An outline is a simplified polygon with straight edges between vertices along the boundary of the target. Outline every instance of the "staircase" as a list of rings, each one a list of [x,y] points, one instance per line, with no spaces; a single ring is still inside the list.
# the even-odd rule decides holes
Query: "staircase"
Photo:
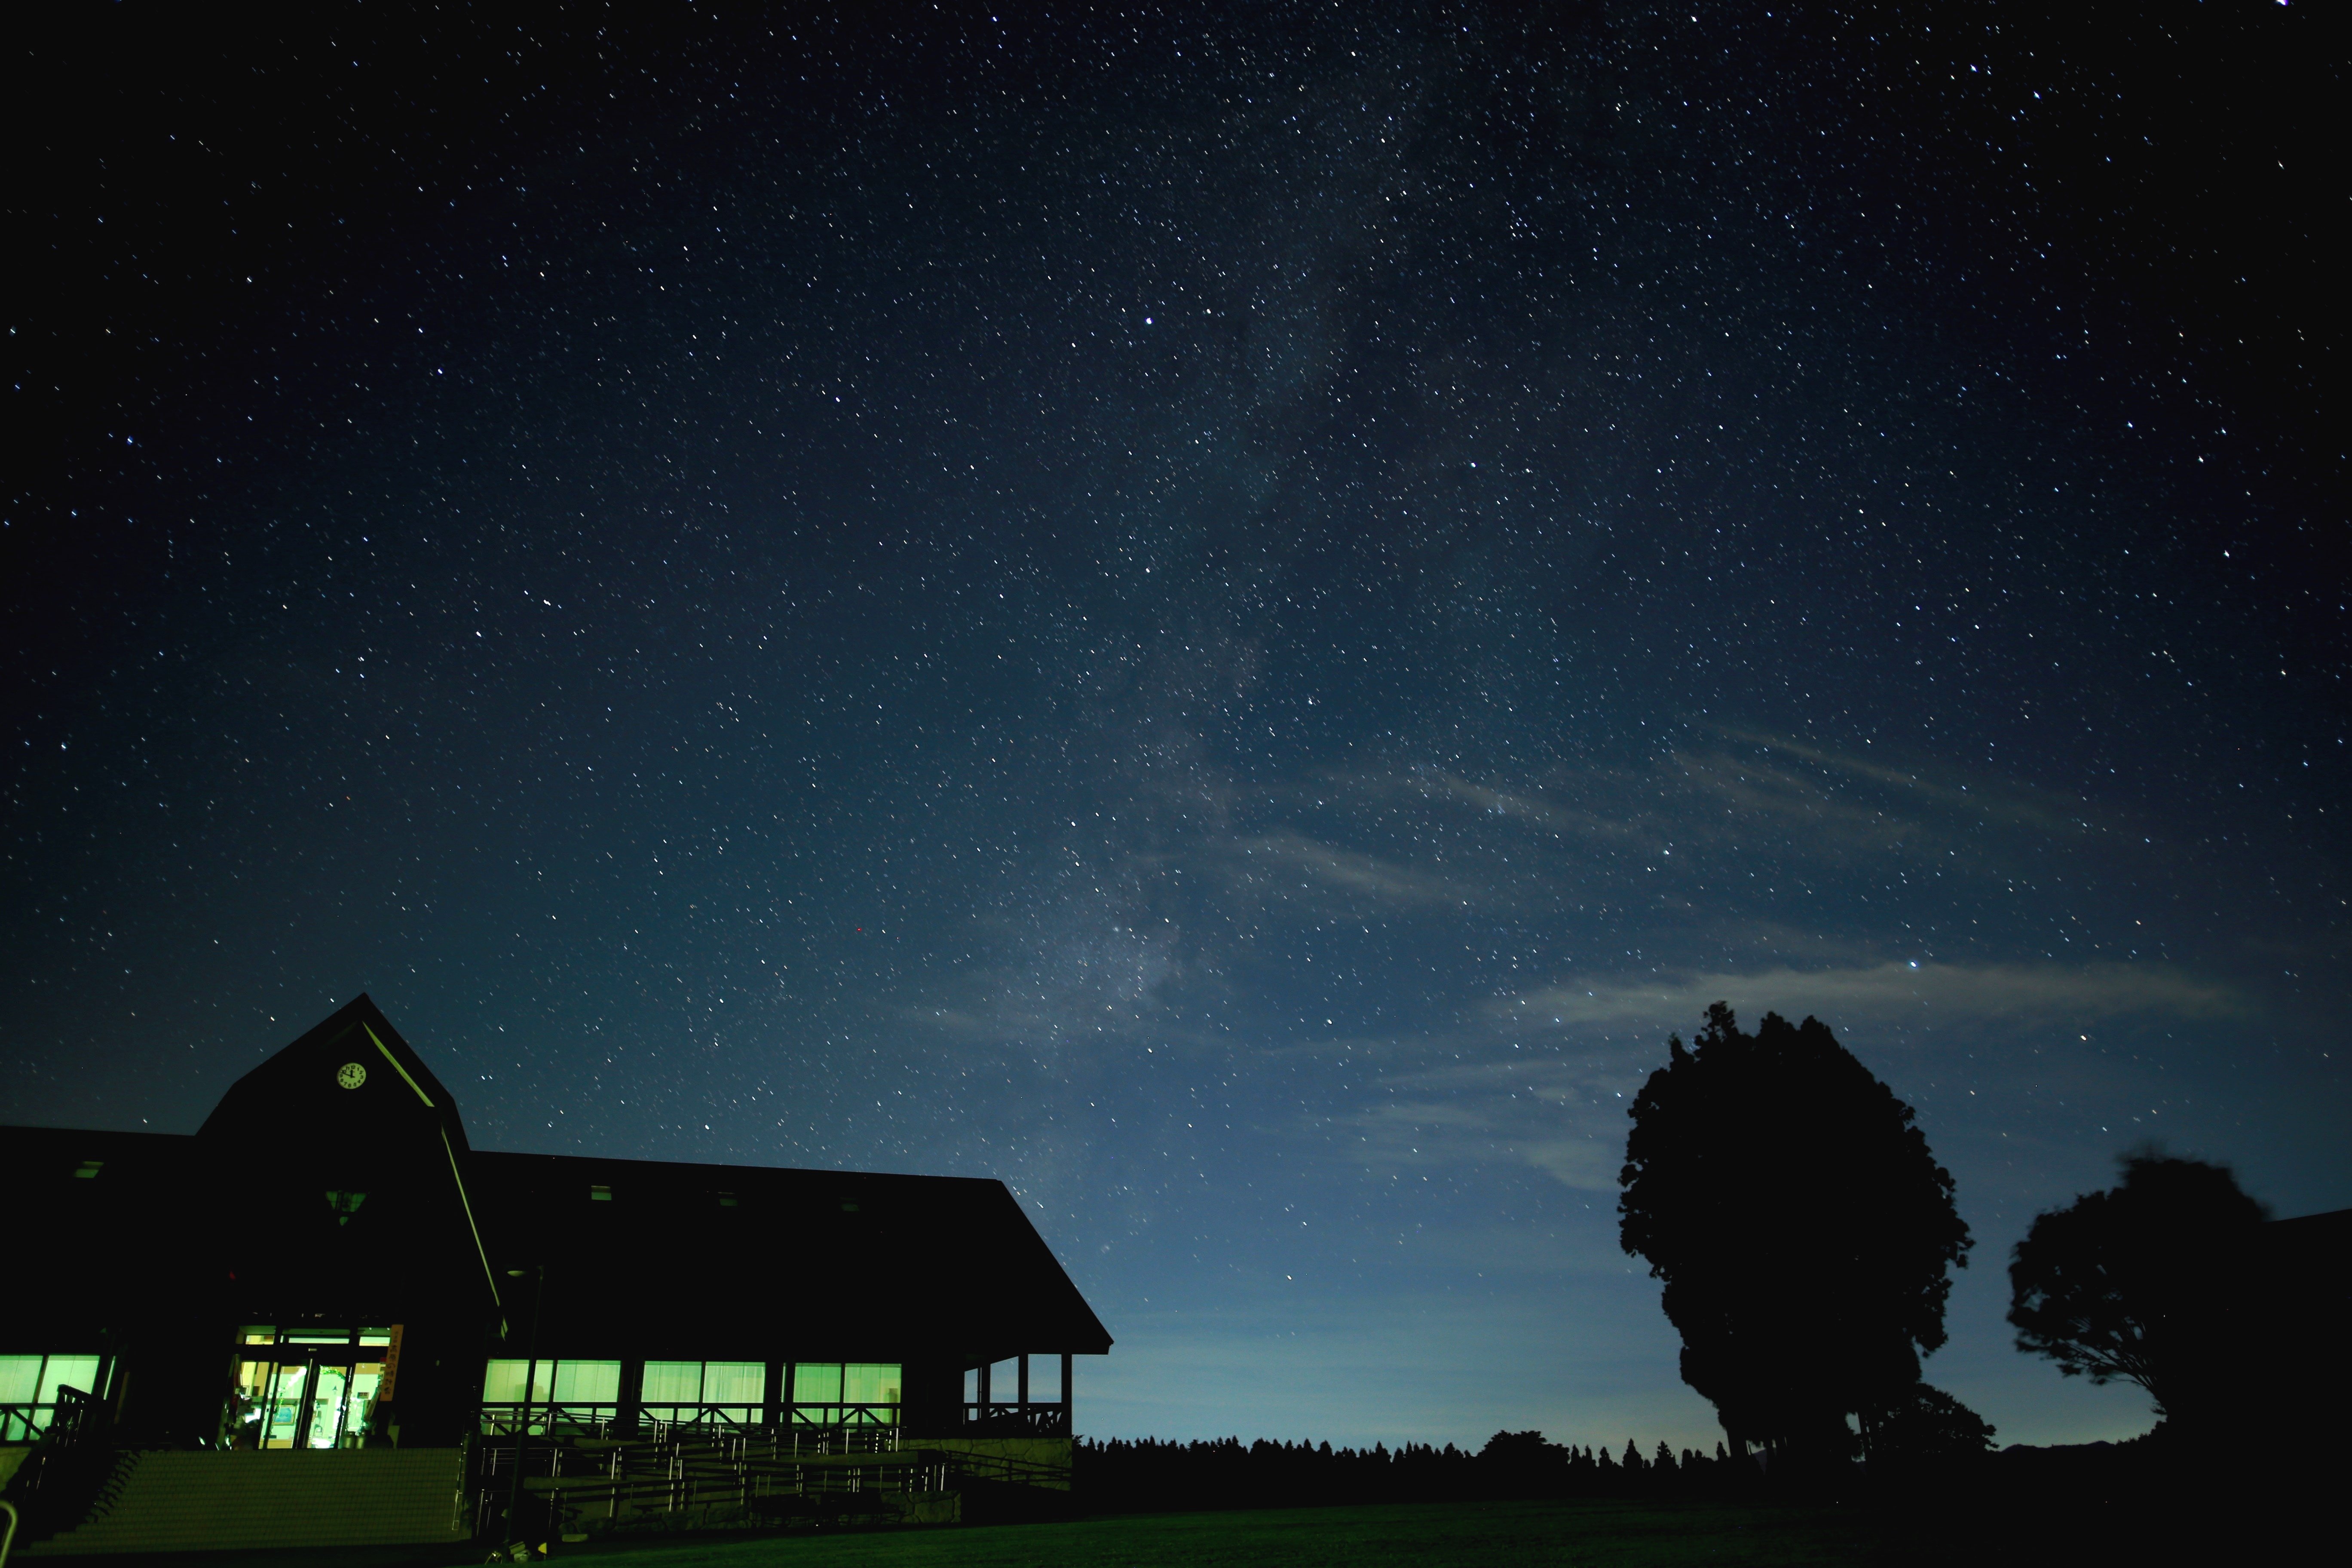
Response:
[[[463,1451],[457,1449],[368,1449],[316,1451],[131,1451],[119,1454],[90,1512],[79,1524],[46,1540],[19,1543],[15,1555],[34,1556],[455,1542],[466,1540]]]

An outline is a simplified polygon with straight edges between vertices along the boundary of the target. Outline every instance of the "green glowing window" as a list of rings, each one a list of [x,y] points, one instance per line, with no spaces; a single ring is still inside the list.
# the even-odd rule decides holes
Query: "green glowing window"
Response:
[[[697,1404],[701,1402],[702,1363],[697,1362],[647,1362],[645,1366],[641,1398],[648,1405]]]
[[[0,1355],[0,1443],[24,1443],[38,1438],[53,1415],[60,1387],[70,1387],[86,1394],[99,1394],[96,1384],[100,1360],[98,1355],[48,1354]]]
[[[765,1369],[762,1363],[707,1363],[704,1367],[703,1403],[710,1405],[757,1405],[763,1401],[765,1394]]]
[[[489,1361],[487,1367],[483,1397],[485,1404],[521,1404],[526,1396],[526,1384],[530,1364],[527,1360],[502,1359]]]
[[[847,1363],[843,1370],[843,1403],[850,1405],[897,1405],[900,1402],[901,1369],[898,1363]]]
[[[529,1395],[531,1402],[564,1405],[612,1405],[618,1401],[621,1364],[618,1361],[567,1360],[540,1360]],[[483,1399],[487,1405],[518,1405],[525,1399],[525,1383],[530,1363],[524,1359],[498,1359],[487,1363]]]
[[[562,1404],[610,1404],[618,1401],[622,1364],[617,1361],[586,1361],[566,1360],[557,1363],[553,1383],[555,1403]]]
[[[35,1404],[45,1356],[36,1355],[0,1355],[0,1404]]]
[[[58,1400],[59,1387],[73,1387],[86,1394],[95,1393],[94,1384],[100,1359],[98,1355],[53,1355],[47,1356],[37,1399],[39,1404],[53,1404]]]
[[[843,1363],[795,1363],[793,1371],[793,1397],[796,1405],[822,1404],[830,1405],[841,1402]]]

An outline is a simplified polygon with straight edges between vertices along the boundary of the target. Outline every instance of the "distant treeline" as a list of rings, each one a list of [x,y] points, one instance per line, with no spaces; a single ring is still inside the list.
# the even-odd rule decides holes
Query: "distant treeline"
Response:
[[[1162,1511],[1400,1501],[1441,1501],[1535,1498],[1661,1498],[1727,1496],[1754,1484],[1755,1463],[1731,1460],[1719,1443],[1712,1456],[1687,1449],[1677,1455],[1661,1442],[1647,1456],[1631,1440],[1621,1452],[1552,1444],[1531,1432],[1499,1432],[1475,1453],[1449,1444],[1336,1449],[1326,1443],[1221,1440],[1178,1442],[1082,1439],[1076,1447],[1074,1485],[1080,1507],[1102,1511]]]

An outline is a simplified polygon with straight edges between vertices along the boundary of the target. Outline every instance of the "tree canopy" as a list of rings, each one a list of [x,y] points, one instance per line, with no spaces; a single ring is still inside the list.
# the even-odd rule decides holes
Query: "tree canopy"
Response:
[[[1845,1452],[1851,1442],[1844,1417],[1895,1409],[1913,1397],[1921,1355],[1942,1345],[1949,1267],[1964,1265],[1970,1237],[1955,1207],[1953,1178],[1935,1160],[1913,1112],[1810,1016],[1799,1026],[1769,1013],[1752,1036],[1739,1030],[1730,1008],[1717,1002],[1690,1048],[1670,1038],[1668,1065],[1653,1073],[1634,1102],[1621,1185],[1621,1244],[1664,1283],[1663,1308],[1683,1338],[1682,1377],[1713,1404],[1732,1442]]]
[[[1864,1424],[1864,1437],[1872,1461],[1897,1463],[1937,1460],[1983,1452],[1992,1446],[1996,1429],[1971,1409],[1946,1392],[1920,1382],[1888,1406],[1869,1414]]]
[[[2232,1394],[2233,1300],[2267,1211],[2242,1190],[2228,1167],[2142,1152],[2123,1157],[2121,1184],[2041,1215],[2012,1252],[2011,1322],[2018,1331],[2018,1349],[2052,1358],[2063,1374],[2086,1376],[2096,1384],[2125,1378],[2147,1390],[2162,1414],[2195,1426],[2219,1418]]]

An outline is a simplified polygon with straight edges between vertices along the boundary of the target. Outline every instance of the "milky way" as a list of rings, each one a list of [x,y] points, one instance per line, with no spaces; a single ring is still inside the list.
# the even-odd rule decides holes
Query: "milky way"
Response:
[[[218,34],[169,15],[67,18],[15,67],[40,134],[10,204],[38,278],[9,302],[16,458],[4,544],[9,664],[0,1111],[8,1121],[190,1131],[233,1077],[364,989],[456,1089],[478,1146],[1003,1176],[1119,1341],[1079,1375],[1084,1430],[1471,1440],[1529,1426],[1572,1442],[1714,1441],[1649,1282],[1614,1244],[1624,1103],[1710,1002],[1819,1016],[1918,1111],[1979,1243],[1929,1373],[2019,1440],[2126,1435],[2148,1415],[2010,1350],[2000,1263],[2036,1210],[2108,1180],[2116,1153],[2146,1140],[2231,1163],[2283,1215],[2352,1203],[2345,1053],[2346,548],[2340,443],[2325,431],[2340,337],[2319,239],[2341,198],[2320,117],[2339,87],[2315,6],[2137,10],[2083,33],[1965,4],[1835,16],[1748,7],[1003,14],[968,7],[654,26],[585,12],[527,25],[333,9],[290,33]]]

